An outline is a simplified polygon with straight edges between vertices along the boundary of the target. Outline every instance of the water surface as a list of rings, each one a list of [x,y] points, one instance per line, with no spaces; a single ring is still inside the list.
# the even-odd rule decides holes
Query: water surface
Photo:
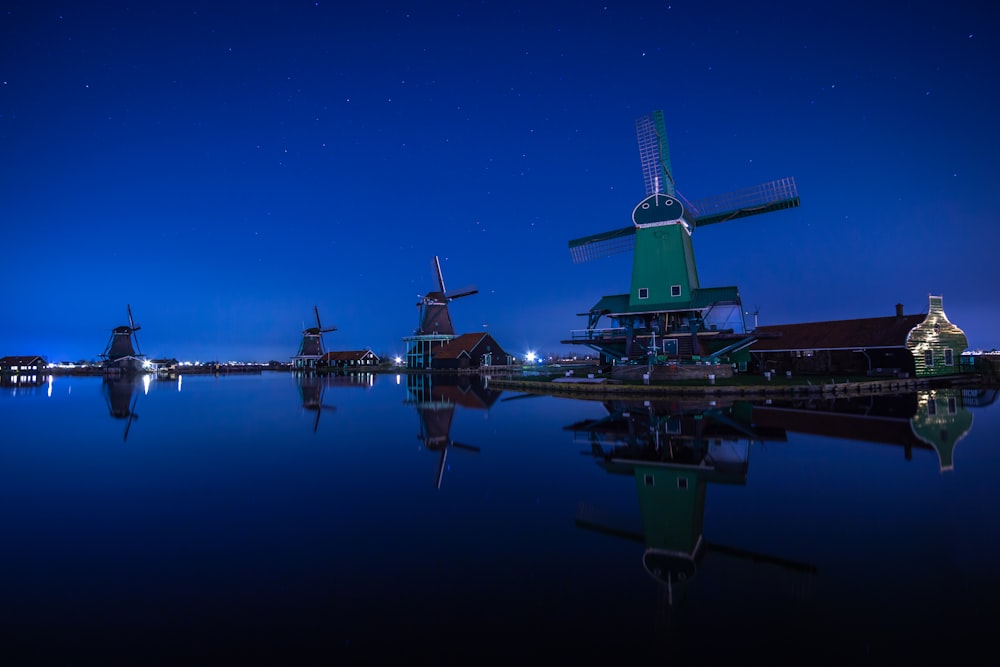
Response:
[[[904,658],[951,660],[989,650],[1000,588],[999,409],[993,392],[926,392],[904,396],[759,404],[716,401],[607,403],[499,392],[467,378],[378,375],[320,378],[268,373],[246,376],[195,376],[110,384],[96,377],[55,377],[35,387],[0,388],[0,531],[0,657],[50,664],[218,662],[235,658],[273,663],[398,661],[445,664],[487,659],[606,658],[688,663],[762,656],[783,662],[876,663]]]

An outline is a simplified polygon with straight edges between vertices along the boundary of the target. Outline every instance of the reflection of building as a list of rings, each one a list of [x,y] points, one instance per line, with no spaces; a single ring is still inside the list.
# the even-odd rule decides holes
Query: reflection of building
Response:
[[[753,409],[753,422],[763,427],[780,428],[790,431],[902,447],[908,461],[914,449],[932,450],[937,454],[941,471],[952,470],[955,445],[971,430],[973,418],[964,405],[963,393],[957,390],[932,390],[919,393],[830,399],[806,398],[789,401],[773,401],[767,405],[756,405]]]
[[[456,407],[488,410],[498,398],[502,392],[486,388],[480,377],[473,375],[428,375],[406,374],[407,396],[406,403],[415,405],[420,422],[420,431],[418,438],[428,450],[440,453],[435,485],[440,488],[449,449],[454,448],[477,453],[481,450],[477,447],[453,441],[450,433]]]
[[[642,564],[652,576],[668,586],[671,602],[675,591],[693,578],[703,552],[708,549],[721,550],[728,554],[810,570],[809,566],[802,566],[775,558],[738,549],[707,544],[703,537],[704,508],[708,483],[746,484],[750,443],[765,440],[784,440],[784,432],[778,429],[763,428],[752,422],[752,405],[743,401],[723,407],[714,405],[682,405],[674,402],[648,402],[605,403],[609,415],[601,419],[583,421],[565,428],[575,433],[575,440],[590,443],[592,453],[609,473],[634,475],[642,517],[642,534],[630,537],[647,545]],[[589,516],[579,516],[577,523],[582,527],[619,536],[629,536],[626,531],[604,525]]]
[[[924,315],[903,315],[902,305],[897,305],[895,316],[758,327],[756,333],[760,337],[751,348],[751,356],[758,371],[790,372],[801,374],[896,375],[923,377],[956,374],[961,371],[960,356],[968,345],[965,334],[956,326],[950,323],[944,313],[941,296],[930,296],[928,313]]]

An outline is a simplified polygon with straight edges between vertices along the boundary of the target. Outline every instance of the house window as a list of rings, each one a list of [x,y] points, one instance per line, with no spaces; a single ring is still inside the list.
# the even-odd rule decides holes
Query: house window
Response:
[[[681,296],[681,286],[679,285],[672,285],[670,289],[672,298],[673,297],[677,297]]]
[[[933,350],[925,350],[924,355],[924,366],[930,367],[934,365],[934,355]]]
[[[955,415],[957,412],[957,399],[953,396],[948,398],[948,411],[949,415]]]
[[[648,297],[648,288],[639,288],[638,291],[638,298],[641,299],[647,299]]]
[[[677,488],[682,491],[688,489],[688,479],[684,477],[679,477],[677,480]]]
[[[936,402],[933,398],[927,403],[928,413],[931,416],[935,416],[937,412],[937,407]]]
[[[946,366],[953,366],[953,350],[950,348],[946,348],[944,351],[944,358],[945,356],[944,362]]]

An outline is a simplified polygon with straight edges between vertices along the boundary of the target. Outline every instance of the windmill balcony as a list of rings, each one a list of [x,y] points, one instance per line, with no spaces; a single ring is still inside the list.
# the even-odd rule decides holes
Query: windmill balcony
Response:
[[[589,329],[581,329],[571,330],[571,340],[603,340],[609,338],[619,337],[625,335],[625,328],[621,327],[613,328]]]

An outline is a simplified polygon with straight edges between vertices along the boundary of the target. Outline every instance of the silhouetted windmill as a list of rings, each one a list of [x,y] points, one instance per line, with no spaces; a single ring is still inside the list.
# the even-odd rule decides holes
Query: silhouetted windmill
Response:
[[[317,305],[313,307],[317,326],[303,329],[299,351],[293,359],[295,368],[314,368],[325,353],[323,341],[323,334],[329,332],[336,331],[336,327],[322,327]]]
[[[140,372],[144,365],[144,356],[139,349],[136,333],[141,327],[134,323],[130,305],[127,305],[128,325],[119,326],[114,328],[104,351],[100,356],[105,360],[105,370],[112,373],[125,374]]]
[[[646,197],[633,209],[631,226],[569,241],[569,248],[573,262],[578,263],[623,252],[633,251],[631,288],[628,294],[605,297],[589,311],[587,336],[568,342],[584,343],[611,356],[629,356],[633,339],[638,334],[683,332],[690,335],[693,349],[688,353],[699,354],[697,333],[710,318],[719,330],[728,328],[738,334],[745,334],[741,301],[736,287],[700,288],[691,238],[694,230],[707,225],[799,206],[799,199],[794,178],[785,178],[725,194],[688,202],[676,191],[665,131],[662,111],[655,111],[637,120],[636,126]],[[594,343],[597,321],[606,314],[623,333],[615,343]]]
[[[432,263],[432,269],[436,283],[436,289],[419,298],[417,305],[419,309],[419,324],[416,335],[438,334],[443,335],[454,335],[455,331],[448,308],[448,304],[455,299],[475,294],[479,291],[473,286],[449,292],[446,289],[438,256],[434,256]]]

